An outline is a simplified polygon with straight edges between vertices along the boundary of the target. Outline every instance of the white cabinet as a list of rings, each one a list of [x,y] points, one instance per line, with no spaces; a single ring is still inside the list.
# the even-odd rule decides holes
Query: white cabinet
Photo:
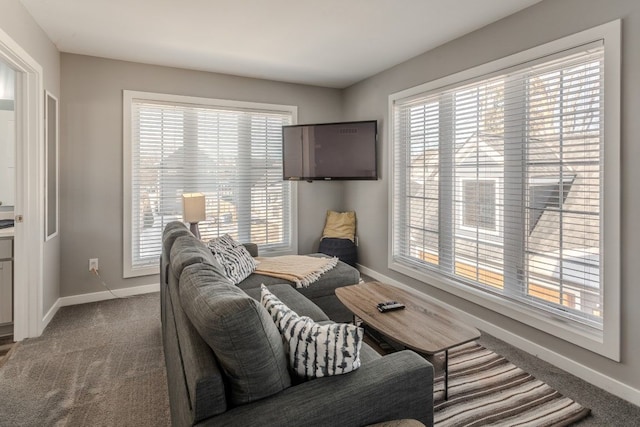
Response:
[[[13,274],[12,270],[13,264],[12,258],[13,246],[13,239],[0,239],[0,325],[13,322]]]

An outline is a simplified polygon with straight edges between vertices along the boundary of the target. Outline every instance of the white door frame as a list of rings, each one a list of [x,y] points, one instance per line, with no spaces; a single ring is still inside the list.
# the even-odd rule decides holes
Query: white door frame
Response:
[[[14,241],[14,340],[18,341],[26,338],[39,336],[43,329],[43,270],[44,248],[44,184],[43,180],[44,160],[44,109],[43,71],[41,65],[37,62],[5,32],[0,29],[0,58],[16,70],[16,181],[15,216],[23,216],[24,222],[16,221]]]

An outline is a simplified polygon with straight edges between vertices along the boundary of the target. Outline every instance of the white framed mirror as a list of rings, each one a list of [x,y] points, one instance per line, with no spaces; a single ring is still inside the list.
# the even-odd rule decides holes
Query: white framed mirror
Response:
[[[58,99],[46,90],[45,95],[45,169],[45,237],[47,241],[58,234],[59,222],[59,172],[58,168],[59,146],[58,115],[59,117],[58,104]]]
[[[15,158],[15,71],[4,62],[0,61],[0,219],[13,219],[13,214],[15,202],[15,184],[16,177]]]

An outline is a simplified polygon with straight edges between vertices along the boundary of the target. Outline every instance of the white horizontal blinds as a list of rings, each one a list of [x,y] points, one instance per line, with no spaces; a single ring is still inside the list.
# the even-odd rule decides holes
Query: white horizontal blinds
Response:
[[[503,74],[395,103],[394,156],[394,258],[406,264],[425,266],[464,284],[598,327],[602,324],[600,265],[600,204],[603,101],[602,84],[603,50],[591,48],[522,66]]]
[[[453,167],[442,176],[443,184],[450,186],[453,197],[452,211],[446,213],[453,218],[451,242],[444,249],[453,260],[453,269],[448,273],[465,280],[491,288],[503,288],[503,279],[505,267],[505,253],[503,245],[504,231],[504,196],[505,167],[504,118],[505,81],[501,76],[464,88],[451,91],[452,105],[446,112],[452,116],[452,130],[449,144],[453,143],[452,159]]]
[[[131,230],[132,266],[139,268],[156,264],[161,251],[161,231],[167,223],[180,217],[182,209],[181,202],[175,195],[177,190],[171,192],[166,185],[160,186],[161,182],[165,183],[172,182],[175,187],[184,172],[181,150],[184,145],[185,131],[184,111],[176,108],[169,108],[158,105],[146,105],[135,103],[132,107],[132,174],[131,178],[132,212]],[[173,193],[173,199],[167,196]]]
[[[438,111],[439,105],[436,99],[429,101],[422,101],[397,108],[395,122],[401,125],[395,127],[395,139],[407,142],[396,146],[396,162],[395,169],[397,176],[394,189],[395,247],[394,253],[402,259],[408,260],[415,259],[438,265],[439,225],[438,211],[439,207],[438,180],[439,116]]]
[[[132,193],[133,209],[132,236],[133,268],[156,264],[161,251],[160,243],[162,230],[169,221],[182,220],[182,193],[203,192],[206,202],[206,219],[198,224],[202,239],[206,240],[227,233],[241,241],[253,241],[262,247],[285,248],[290,245],[289,225],[290,197],[289,184],[281,180],[281,126],[292,122],[291,114],[287,113],[220,108],[216,107],[134,100],[132,107],[133,138],[132,145]]]
[[[528,296],[560,305],[571,316],[583,317],[593,323],[601,323],[602,316],[601,247],[600,223],[601,217],[602,157],[603,111],[603,51],[599,49],[537,68],[530,73],[528,83],[529,112],[527,125],[529,136],[526,165],[527,192],[525,202],[527,224],[526,235],[526,256],[527,276],[524,284]]]
[[[251,200],[251,241],[257,243],[263,248],[269,247],[273,248],[282,247],[284,242],[290,241],[290,187],[290,183],[282,179],[282,125],[292,124],[290,119],[279,116],[254,114],[251,118],[251,176],[250,194]]]

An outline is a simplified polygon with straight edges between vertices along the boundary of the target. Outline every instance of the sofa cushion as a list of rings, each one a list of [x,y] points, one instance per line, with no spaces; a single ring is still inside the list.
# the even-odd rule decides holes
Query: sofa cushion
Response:
[[[360,281],[360,275],[357,269],[339,261],[334,268],[327,272],[322,274],[318,280],[307,287],[296,289],[296,290],[319,306],[328,317],[334,321],[347,322],[352,319],[352,313],[335,297],[335,290],[339,287],[356,284]],[[237,285],[244,290],[248,290],[258,287],[262,284],[269,286],[276,284],[287,283],[291,286],[296,287],[294,283],[277,278],[254,273]],[[327,257],[323,254],[311,254],[308,256]]]
[[[268,286],[269,291],[272,293],[285,304],[301,316],[306,316],[318,322],[322,321],[329,320],[328,316],[314,303],[302,295],[289,284],[277,284]],[[258,301],[261,301],[261,288],[252,288],[244,291],[250,296]]]
[[[290,368],[300,377],[307,379],[344,374],[360,368],[360,360],[359,355],[364,333],[363,329],[349,324],[318,324],[308,317],[300,316],[284,304],[263,285],[261,301],[273,319],[288,347]]]
[[[224,267],[227,276],[234,284],[238,284],[252,273],[256,269],[257,264],[247,249],[241,244],[232,239],[228,234],[209,240],[208,246],[216,260]]]
[[[231,283],[227,277],[224,268],[220,265],[206,245],[200,240],[190,234],[187,236],[181,236],[175,239],[170,255],[171,267],[175,275],[179,277],[185,267],[195,264],[205,264],[211,267],[219,276],[221,280]]]
[[[301,294],[313,300],[319,297],[326,296],[335,296],[335,288],[358,283],[360,279],[360,275],[358,270],[342,262],[338,262],[334,268],[322,274],[318,280],[306,287],[297,289]],[[243,289],[259,288],[262,283],[268,286],[275,284],[286,283],[296,286],[293,282],[286,281],[282,279],[258,274],[254,273],[241,282],[238,286]],[[323,254],[311,254],[308,256],[319,257],[328,257]]]
[[[242,405],[274,394],[290,386],[291,380],[287,368],[287,360],[279,332],[265,309],[255,300],[238,288],[220,279],[217,271],[207,264],[195,264],[184,268],[180,277],[180,298],[183,309],[198,332],[212,349],[226,375],[229,385],[229,400],[232,405]]]
[[[171,356],[178,359],[173,363],[173,370],[178,365],[179,373],[175,372],[167,378],[173,378],[173,382],[185,383],[183,387],[169,386],[169,394],[185,394],[190,412],[187,417],[190,425],[215,415],[225,412],[228,408],[224,376],[217,360],[210,346],[206,343],[188,318],[182,307],[180,302],[178,282],[176,278],[169,285],[169,296],[166,302],[169,313],[167,318],[171,325],[167,330],[176,334],[174,347],[168,351]],[[186,422],[174,423],[174,425],[182,425]],[[166,368],[169,372],[169,364]]]

